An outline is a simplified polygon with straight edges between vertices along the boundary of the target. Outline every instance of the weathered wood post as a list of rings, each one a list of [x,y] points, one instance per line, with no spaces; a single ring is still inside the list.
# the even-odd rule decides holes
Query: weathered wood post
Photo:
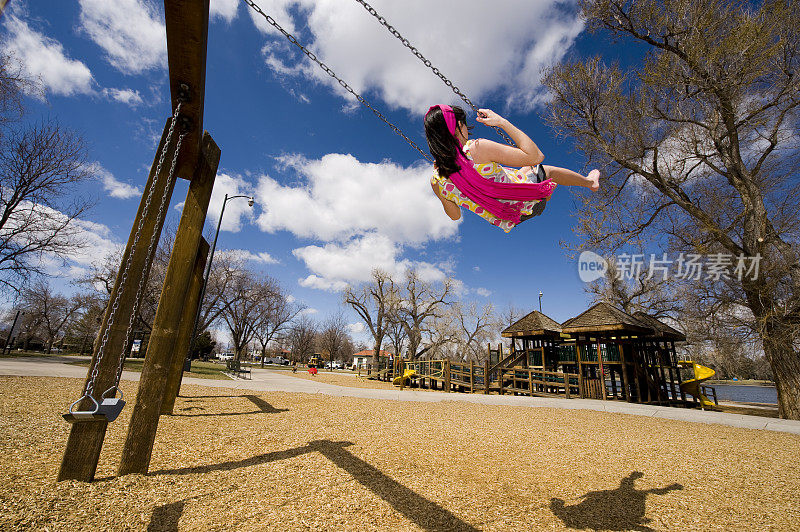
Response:
[[[599,365],[600,379],[599,378],[600,386],[600,392],[602,396],[602,400],[607,400],[607,393],[605,381],[605,371],[602,353],[600,342],[602,338],[599,335],[597,338],[597,353]]]
[[[122,259],[121,265],[131,260],[124,287],[120,285],[124,274],[122,266],[118,272],[109,302],[119,298],[113,325],[109,328],[108,324],[111,311],[111,304],[106,310],[94,348],[93,354],[84,389],[90,378],[97,359],[102,337],[108,332],[104,355],[98,366],[98,373],[94,386],[95,394],[101,394],[114,384],[118,362],[118,356],[122,356],[129,320],[134,308],[138,286],[149,274],[151,264],[147,262],[148,244],[153,236],[158,240],[164,221],[159,221],[151,204],[144,221],[143,216],[147,196],[159,199],[166,195],[171,198],[174,182],[168,180],[169,164],[162,165],[161,175],[156,175],[160,155],[166,141],[170,123],[168,119],[160,141]],[[91,482],[94,478],[107,427],[107,421],[85,421],[72,424],[57,479]],[[139,242],[136,249],[131,249],[140,224]],[[173,150],[169,150],[164,158],[171,161]],[[178,131],[174,132],[172,143],[174,147]],[[78,408],[89,408],[84,403]]]
[[[204,282],[204,271],[210,247],[205,239],[201,238],[200,244],[195,261],[191,279],[183,309],[175,345],[173,359],[169,371],[161,408],[161,414],[172,414],[175,401],[179,391],[183,374],[184,363],[190,351],[192,338],[194,331],[195,318],[200,310],[200,297]]]
[[[485,387],[484,393],[489,395],[490,391],[489,376],[489,362],[488,358],[484,362],[484,389]]]
[[[470,393],[474,393],[474,360],[470,360]]]
[[[120,476],[132,473],[147,473],[159,419],[166,383],[174,352],[181,316],[195,264],[207,210],[212,191],[221,152],[209,134],[205,133],[201,144],[200,159],[190,184],[167,270],[148,346],[148,353],[143,365],[137,397],[123,450],[118,472]]]

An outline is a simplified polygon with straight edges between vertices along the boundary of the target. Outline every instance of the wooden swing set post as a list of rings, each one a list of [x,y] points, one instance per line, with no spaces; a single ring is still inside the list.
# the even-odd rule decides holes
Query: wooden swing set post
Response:
[[[191,133],[184,139],[194,149],[178,160],[178,168],[191,173],[192,178],[176,236],[155,318],[147,356],[143,367],[137,396],[122,453],[118,474],[147,473],[154,443],[169,373],[173,360],[180,323],[196,261],[204,224],[220,157],[220,150],[207,132],[200,137],[202,129],[209,13],[209,0],[165,0],[165,15],[170,81],[173,97],[189,87],[189,97],[186,115]]]
[[[176,342],[192,276],[195,266],[207,210],[213,187],[220,155],[220,151],[209,134],[205,132],[201,151],[202,159],[190,184],[165,277],[142,371],[136,400],[122,453],[118,474],[147,473],[167,382],[174,356],[182,360],[185,353],[176,354]],[[193,325],[190,319],[186,326]]]
[[[184,363],[190,352],[195,320],[201,303],[200,298],[204,282],[204,272],[210,247],[205,238],[201,239],[182,313],[176,340],[172,364],[169,370],[167,381],[161,408],[161,414],[172,415],[174,408],[174,404],[180,389],[183,373]]]
[[[176,176],[188,177],[207,174],[209,166],[213,166],[211,184],[206,183],[209,198],[219,158],[219,150],[209,135],[201,136],[202,132],[209,9],[209,0],[164,0],[172,110],[176,109],[179,101],[183,101],[175,134],[185,133],[175,171]],[[146,264],[147,243],[154,234],[158,239],[163,226],[152,207],[144,219],[142,215],[145,199],[153,188],[153,197],[171,196],[175,181],[166,179],[170,168],[163,168],[160,176],[155,175],[159,157],[165,143],[169,124],[168,120],[157,152],[123,258],[122,265],[130,258],[131,263],[125,285],[121,287],[122,268],[119,273],[109,300],[113,301],[121,290],[114,325],[109,329],[108,324],[111,308],[107,309],[94,350],[92,364],[87,376],[87,384],[91,377],[103,334],[108,330],[105,352],[111,355],[101,360],[94,383],[94,394],[100,394],[114,384],[118,359],[116,355],[122,352],[128,321],[134,308],[137,288],[141,280],[149,275],[150,264]],[[72,424],[58,476],[58,481],[70,479],[89,482],[94,478],[108,423],[104,421],[87,421]],[[189,255],[189,266],[182,268],[174,267],[171,280],[183,286],[183,290],[171,290],[182,302],[187,290],[199,244],[199,239],[181,245],[184,255]],[[196,208],[193,214],[192,231],[186,228],[176,236],[176,245],[186,233],[201,232],[208,201],[199,218]],[[155,422],[142,429],[138,422],[132,422],[128,432],[156,431],[157,416]],[[179,312],[173,323],[160,322],[165,329],[176,328],[180,316]],[[136,229],[142,223],[138,246],[132,250]],[[162,379],[155,387],[162,391],[166,380]],[[173,148],[169,148],[166,157],[171,161]],[[155,412],[161,412],[160,395]],[[78,408],[88,408],[87,399]],[[149,461],[152,440],[146,453]],[[201,196],[196,185],[194,193]],[[181,225],[186,226],[182,215]]]
[[[164,224],[159,224],[152,205],[142,226],[137,247],[132,249],[137,227],[142,223],[142,215],[146,199],[151,191],[154,198],[160,198],[166,193],[171,197],[174,180],[170,186],[170,190],[166,191],[169,168],[162,168],[162,176],[156,176],[159,157],[167,137],[169,126],[168,120],[155,156],[128,242],[122,258],[121,265],[130,259],[131,263],[124,287],[120,286],[123,270],[119,269],[115,283],[108,302],[116,301],[119,293],[118,307],[113,325],[109,330],[108,325],[111,309],[111,303],[106,310],[94,346],[92,359],[83,390],[92,377],[92,370],[95,366],[102,338],[108,330],[108,339],[104,350],[105,354],[100,362],[94,386],[94,394],[97,398],[107,389],[114,385],[119,355],[126,346],[123,345],[130,316],[133,311],[138,284],[149,275],[150,264],[146,264],[147,254],[147,243],[155,232],[159,236]],[[58,475],[57,480],[74,480],[92,482],[96,470],[108,422],[104,421],[85,421],[72,424]],[[83,409],[89,408],[89,400],[84,400],[78,408]],[[166,156],[171,159],[171,151]]]

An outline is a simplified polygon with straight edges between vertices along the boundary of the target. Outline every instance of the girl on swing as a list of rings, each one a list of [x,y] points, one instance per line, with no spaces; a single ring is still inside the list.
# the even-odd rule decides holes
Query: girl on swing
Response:
[[[447,215],[455,221],[461,218],[460,206],[477,214],[507,233],[520,222],[540,214],[556,185],[583,186],[595,191],[599,188],[599,171],[594,169],[586,177],[565,168],[541,165],[544,155],[530,138],[504,118],[489,109],[480,109],[477,121],[488,126],[500,126],[519,147],[508,146],[484,139],[467,140],[470,128],[466,123],[466,113],[458,106],[436,105],[431,107],[425,117],[425,130],[429,148],[435,162],[435,171],[431,181],[433,191],[441,201]]]

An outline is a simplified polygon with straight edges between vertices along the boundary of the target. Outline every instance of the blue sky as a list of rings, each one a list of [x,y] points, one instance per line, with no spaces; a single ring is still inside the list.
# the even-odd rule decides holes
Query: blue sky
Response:
[[[448,219],[428,186],[430,168],[416,152],[260,20],[239,0],[211,0],[204,126],[223,151],[206,233],[213,233],[224,194],[254,194],[257,202],[251,210],[244,199],[228,202],[218,249],[247,251],[252,267],[274,276],[321,320],[339,309],[341,286],[365,280],[374,266],[398,273],[413,264],[431,281],[450,275],[460,281],[463,300],[494,304],[499,312],[510,303],[528,312],[538,307],[538,291],[544,291],[544,312],[560,322],[584,310],[588,302],[574,262],[568,260],[558,241],[573,241],[573,193],[560,186],[544,214],[505,234],[469,212],[457,224]],[[97,179],[74,193],[91,195],[97,202],[82,224],[92,247],[59,272],[61,287],[127,239],[162,126],[170,113],[162,3],[146,0],[12,1],[0,21],[1,45],[25,61],[31,74],[40,79],[46,96],[29,98],[30,118],[50,116],[81,133],[88,142]],[[532,136],[550,164],[582,170],[585,162],[542,121],[546,96],[539,83],[541,69],[571,54],[613,54],[612,45],[586,33],[573,2],[497,0],[487,10],[483,1],[373,0],[372,5],[480,106],[496,110]],[[260,5],[424,148],[422,117],[430,104],[460,102],[447,87],[353,0],[264,0]],[[188,182],[181,179],[175,189],[167,223],[176,228]],[[498,140],[494,132],[479,125],[472,134]],[[354,313],[346,312],[349,322],[358,322]]]

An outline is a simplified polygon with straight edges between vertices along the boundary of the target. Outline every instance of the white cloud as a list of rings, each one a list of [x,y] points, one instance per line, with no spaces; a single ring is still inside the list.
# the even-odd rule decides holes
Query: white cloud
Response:
[[[377,268],[382,269],[396,278],[402,277],[406,270],[412,267],[416,268],[421,278],[427,281],[442,281],[446,275],[442,266],[399,258],[402,248],[387,237],[373,232],[360,237],[354,238],[344,244],[330,243],[323,246],[312,245],[293,250],[293,254],[304,263],[312,274],[298,281],[302,287],[334,291],[340,291],[349,285],[369,281],[373,269]]]
[[[140,188],[134,186],[117,180],[113,174],[106,169],[99,163],[95,162],[90,166],[90,170],[101,183],[106,191],[111,197],[121,199],[128,199],[134,197],[141,196],[142,192]]]
[[[487,297],[488,298],[492,293],[491,291],[485,288],[481,287],[475,289],[475,292],[479,295],[483,297]]]
[[[46,253],[41,257],[39,265],[50,275],[70,279],[77,279],[84,276],[92,265],[110,255],[120,251],[122,243],[117,240],[108,226],[99,223],[81,219],[73,219],[69,224],[70,240],[82,245],[67,254],[64,261],[52,254]],[[67,218],[62,212],[40,204],[33,206],[27,204],[24,208],[31,208],[36,215],[58,223],[66,222]],[[13,217],[9,226],[3,229],[12,230],[16,221]],[[31,234],[33,238],[39,235]]]
[[[79,0],[81,10],[80,15],[81,28],[106,54],[107,61],[118,70],[126,74],[138,74],[144,71],[156,68],[166,67],[166,32],[160,11],[151,0]]]
[[[239,195],[251,195],[249,184],[240,177],[221,173],[217,174],[208,210],[208,217],[216,225],[221,214],[226,193],[229,197]],[[249,206],[247,198],[238,198],[227,201],[220,231],[240,232],[242,224],[242,218],[253,219],[253,208]]]
[[[347,330],[352,334],[357,335],[355,334],[360,334],[366,331],[366,325],[362,322],[357,322],[355,323],[350,323],[346,325]]]
[[[474,101],[501,89],[509,105],[528,110],[544,100],[540,80],[541,68],[560,60],[583,29],[574,1],[544,0],[531,1],[511,0],[494,0],[489,10],[482,0],[403,1],[375,0],[370,3],[405,37]],[[267,0],[261,7],[311,50],[359,93],[374,89],[389,106],[405,108],[419,114],[435,101],[456,102],[456,98],[448,87],[359,5],[331,0]],[[340,95],[347,96],[334,80],[300,54],[288,55],[282,52],[285,47],[265,47],[265,59],[270,66],[283,75],[301,74],[332,86]],[[276,39],[285,40],[258,15],[248,9],[258,28]]]
[[[301,315],[311,315],[319,313],[318,309],[312,308],[308,308],[303,309],[298,313]]]
[[[293,303],[297,300],[296,299],[293,295],[290,294],[286,296],[286,301],[289,303]]]
[[[125,89],[106,88],[102,90],[103,96],[115,101],[128,105],[131,107],[135,107],[143,103],[143,99],[137,90]]]
[[[391,238],[395,242],[419,244],[429,240],[451,237],[456,234],[458,225],[444,215],[440,203],[431,192],[428,184],[430,165],[405,167],[388,162],[364,164],[351,155],[329,154],[317,160],[310,160],[297,155],[283,157],[281,161],[290,169],[298,173],[299,183],[284,186],[270,176],[261,176],[255,196],[263,210],[257,220],[259,227],[268,232],[287,230],[300,237],[311,237],[323,240],[346,240],[354,236],[374,231]]]
[[[253,262],[267,265],[272,264],[279,264],[278,260],[272,257],[269,253],[265,252],[254,253],[248,250],[235,249],[233,250],[226,250],[221,253],[228,254],[239,259]]]
[[[238,0],[210,0],[210,13],[211,19],[221,19],[229,24],[237,17],[237,11],[240,1]]]
[[[29,77],[39,80],[45,90],[54,94],[68,96],[76,94],[93,94],[93,77],[89,68],[80,61],[71,59],[67,56],[61,43],[30,28],[26,22],[7,12],[4,24],[8,34],[2,44],[7,52],[13,52],[19,59]]]

